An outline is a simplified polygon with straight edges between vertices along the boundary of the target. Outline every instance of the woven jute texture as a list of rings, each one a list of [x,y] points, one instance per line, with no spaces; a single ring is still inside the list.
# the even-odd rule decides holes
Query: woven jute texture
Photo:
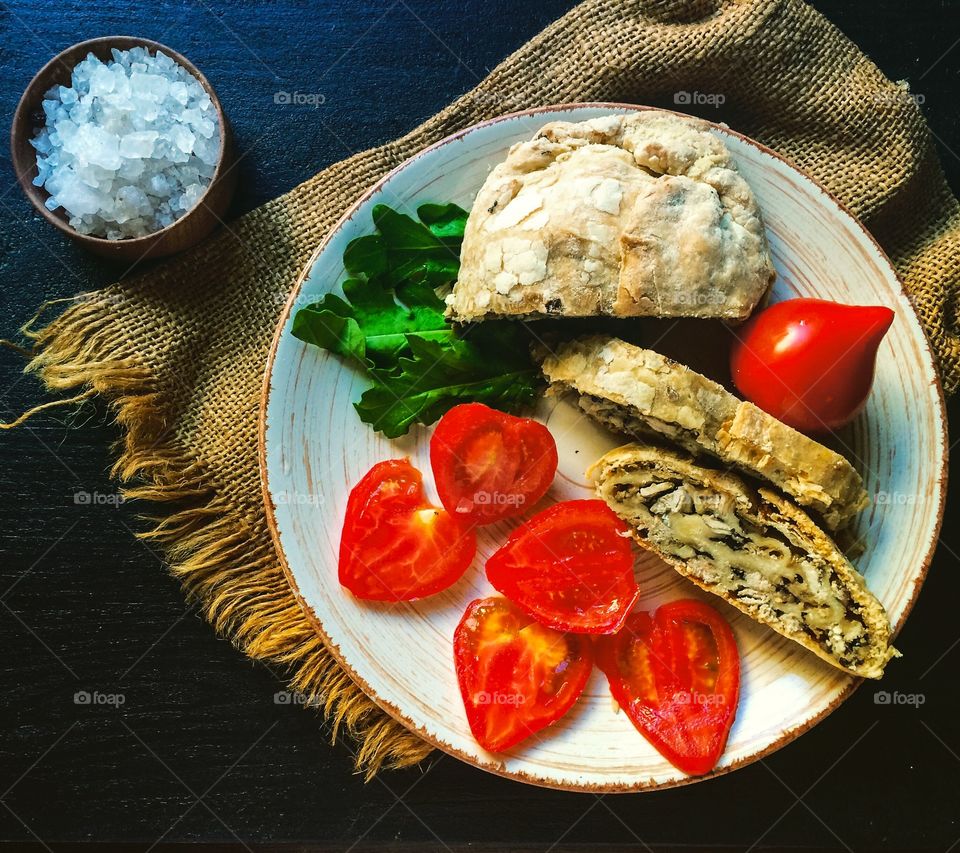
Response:
[[[431,748],[380,711],[339,669],[297,606],[275,556],[262,507],[257,457],[258,408],[265,360],[282,304],[319,240],[366,187],[421,148],[467,126],[510,110],[561,102],[610,101],[672,106],[677,91],[723,94],[723,108],[709,114],[780,152],[838,196],[870,229],[893,259],[932,342],[948,392],[960,383],[960,352],[956,296],[960,273],[960,214],[946,185],[923,118],[905,86],[893,83],[827,20],[798,0],[686,0],[587,0],[508,58],[474,90],[404,137],[331,166],[285,195],[236,221],[202,246],[156,269],[79,300],[43,330],[30,332],[35,350],[31,366],[52,390],[77,397],[98,393],[108,400],[125,432],[115,469],[131,496],[154,502],[154,519],[144,535],[165,547],[171,568],[190,595],[198,598],[210,623],[250,656],[286,669],[293,689],[307,694],[358,741],[358,766],[368,771],[418,762]]]

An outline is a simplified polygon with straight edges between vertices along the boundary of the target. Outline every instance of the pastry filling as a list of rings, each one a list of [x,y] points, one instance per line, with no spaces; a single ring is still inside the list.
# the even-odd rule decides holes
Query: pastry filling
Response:
[[[774,519],[775,508],[765,502],[747,512],[736,506],[734,495],[704,488],[663,470],[630,469],[610,472],[602,484],[605,500],[646,539],[663,553],[684,560],[686,573],[766,621],[775,622],[784,633],[807,636],[845,667],[854,669],[865,663],[873,643],[861,609],[830,564],[805,547],[801,536],[782,515]]]
[[[651,438],[659,440],[667,438],[693,453],[701,452],[705,449],[698,440],[698,433],[694,430],[685,428],[675,423],[666,422],[651,416],[643,415],[634,407],[615,403],[604,398],[580,393],[578,401],[580,408],[596,421],[616,432],[634,437],[642,440]]]

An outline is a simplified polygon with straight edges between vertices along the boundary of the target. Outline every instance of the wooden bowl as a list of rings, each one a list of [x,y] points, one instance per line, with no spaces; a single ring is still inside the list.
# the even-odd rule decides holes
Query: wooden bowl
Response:
[[[337,580],[338,549],[348,492],[376,461],[407,456],[422,473],[433,500],[428,428],[417,427],[401,439],[388,440],[359,421],[352,404],[370,383],[364,374],[340,358],[292,337],[291,324],[296,308],[319,300],[344,280],[343,252],[350,239],[373,232],[372,208],[382,202],[412,215],[420,203],[453,201],[468,209],[493,165],[503,160],[512,144],[531,138],[549,120],[579,121],[642,107],[601,104],[544,107],[495,119],[463,131],[416,154],[367,191],[329,232],[308,264],[280,318],[266,372],[260,422],[260,460],[268,522],[284,569],[308,619],[348,674],[383,709],[432,744],[480,768],[518,780],[570,790],[609,792],[650,790],[711,778],[755,761],[802,735],[848,698],[860,682],[698,588],[649,552],[636,550],[641,610],[652,610],[667,601],[692,596],[711,602],[730,620],[742,655],[741,700],[725,753],[709,777],[687,777],[674,768],[615,710],[605,679],[595,670],[576,706],[559,722],[504,755],[484,752],[471,735],[456,680],[450,642],[469,600],[495,594],[483,571],[484,561],[505,541],[517,521],[501,521],[478,530],[478,558],[458,583],[431,598],[397,604],[364,602],[347,594]],[[777,275],[773,301],[802,296],[894,308],[897,316],[879,351],[874,386],[863,413],[835,438],[863,475],[874,504],[858,517],[854,530],[867,547],[857,566],[887,610],[894,630],[900,630],[918,594],[938,540],[945,492],[947,446],[944,404],[931,351],[920,324],[889,260],[861,225],[822,188],[765,147],[721,126],[710,127],[728,146],[761,205]],[[533,415],[549,426],[559,448],[559,472],[546,497],[530,513],[557,501],[595,496],[583,471],[603,453],[626,440],[595,425],[568,399],[546,398]],[[864,689],[892,691],[903,671],[893,660],[886,681]],[[696,336],[690,335],[686,350],[696,351]]]
[[[43,217],[66,235],[94,253],[116,260],[134,263],[143,259],[167,256],[181,251],[199,242],[222,222],[236,186],[232,140],[228,122],[216,93],[202,73],[181,54],[157,42],[128,36],[107,36],[77,43],[55,56],[37,73],[24,92],[15,111],[11,129],[11,157],[19,184],[36,209]],[[36,152],[30,141],[44,121],[42,106],[43,96],[53,85],[69,85],[72,69],[90,53],[104,61],[111,59],[111,49],[127,50],[138,46],[148,48],[151,52],[162,51],[196,78],[211,99],[219,120],[221,136],[219,159],[210,184],[195,206],[172,224],[146,236],[114,240],[81,234],[69,225],[67,216],[62,207],[52,212],[44,205],[50,193],[32,183],[37,174]]]

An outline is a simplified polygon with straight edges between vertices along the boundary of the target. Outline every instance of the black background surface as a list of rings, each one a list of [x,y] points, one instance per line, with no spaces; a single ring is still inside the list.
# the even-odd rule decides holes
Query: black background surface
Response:
[[[943,539],[920,600],[898,642],[906,658],[892,666],[883,688],[924,695],[922,707],[876,705],[870,684],[813,731],[766,760],[709,783],[652,794],[601,797],[547,791],[498,779],[440,755],[416,769],[384,774],[368,784],[354,774],[350,744],[329,745],[330,732],[314,712],[274,702],[279,678],[218,640],[183,598],[157,554],[131,536],[138,524],[134,507],[75,503],[79,490],[111,498],[108,445],[118,434],[101,408],[89,404],[74,417],[39,418],[0,437],[0,839],[57,842],[94,840],[133,843],[144,851],[157,840],[259,843],[308,840],[339,849],[403,845],[418,851],[507,842],[530,850],[601,849],[601,845],[759,847],[950,850],[960,839],[960,745],[955,688],[959,660],[957,498],[949,501]],[[120,32],[162,41],[193,59],[218,90],[244,153],[235,214],[253,208],[350,153],[398,136],[475,84],[493,65],[573,4],[560,0],[421,0],[325,2],[49,2],[0,2],[0,119],[8,124],[17,99],[34,72],[53,54],[79,39]],[[907,78],[923,101],[953,187],[960,191],[958,96],[960,5],[932,0],[849,4],[833,0],[814,3],[869,53],[891,79]],[[10,337],[41,301],[108,283],[118,272],[78,250],[37,217],[18,190],[4,149],[0,190],[0,334]],[[19,356],[0,350],[0,417],[7,419],[40,398],[35,380],[21,377]],[[273,94],[279,89],[324,94],[321,108],[274,107]],[[75,705],[78,690],[124,695],[122,707]]]

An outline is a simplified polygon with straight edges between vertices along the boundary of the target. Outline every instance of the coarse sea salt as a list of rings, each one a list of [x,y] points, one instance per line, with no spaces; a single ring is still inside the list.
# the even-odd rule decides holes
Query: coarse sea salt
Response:
[[[174,223],[195,205],[211,182],[219,156],[221,131],[215,107],[198,80],[170,57],[159,51],[153,56],[144,46],[125,50],[112,49],[112,60],[104,63],[91,53],[73,68],[70,87],[56,86],[45,93],[43,107],[46,122],[31,141],[37,152],[38,175],[33,182],[51,194],[45,203],[49,210],[65,209],[71,226],[80,233],[114,240],[147,235]]]

